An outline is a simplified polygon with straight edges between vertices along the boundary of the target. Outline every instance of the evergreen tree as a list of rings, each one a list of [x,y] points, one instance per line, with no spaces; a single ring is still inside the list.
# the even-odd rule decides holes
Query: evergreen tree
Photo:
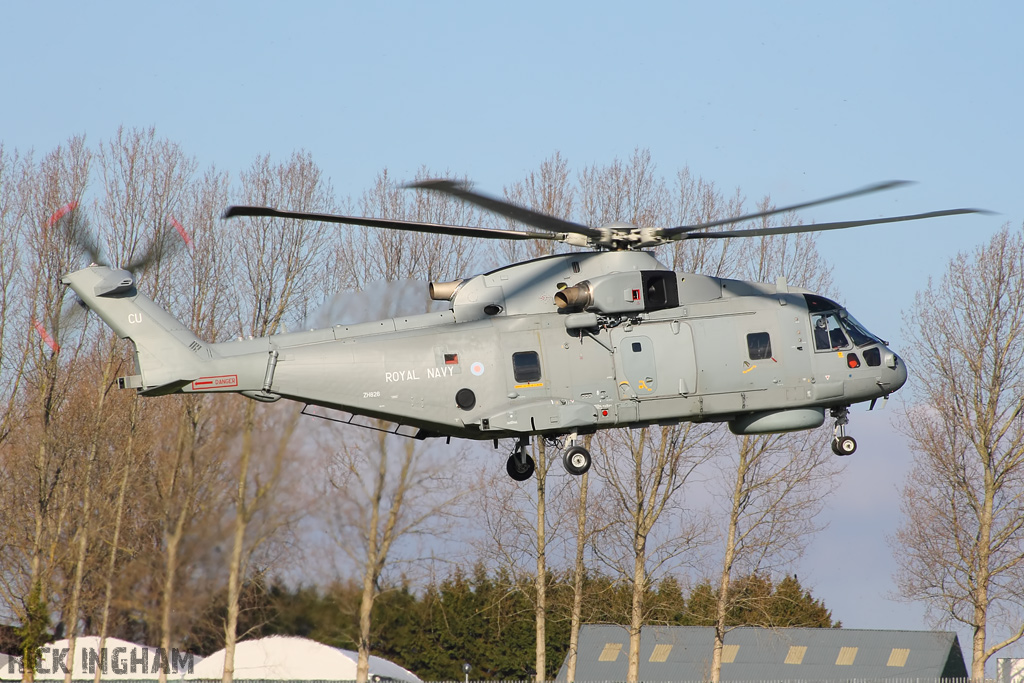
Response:
[[[796,576],[787,576],[776,586],[769,577],[754,574],[734,580],[730,587],[730,607],[726,617],[726,626],[802,627],[833,628],[841,627],[841,622],[832,621],[831,611],[799,584]],[[687,613],[684,622],[690,625],[712,626],[715,622],[715,609],[717,601],[717,593],[706,580],[694,588],[687,603]]]

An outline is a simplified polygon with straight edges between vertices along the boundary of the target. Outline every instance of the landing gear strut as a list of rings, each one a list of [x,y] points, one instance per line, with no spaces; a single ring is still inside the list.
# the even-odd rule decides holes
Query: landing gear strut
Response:
[[[840,406],[830,410],[831,417],[835,418],[834,437],[831,443],[832,450],[836,455],[845,456],[853,454],[857,447],[856,441],[853,437],[846,435],[845,428],[848,423],[849,406]]]
[[[563,444],[562,438],[547,438],[548,443],[560,449],[565,448],[562,452],[562,463],[568,473],[575,476],[579,476],[585,473],[590,469],[592,462],[591,455],[587,449],[576,443],[577,435],[574,433],[567,436]],[[535,471],[536,465],[533,459],[527,452],[529,444],[529,437],[518,438],[506,464],[506,470],[509,477],[518,482],[526,481],[532,477]]]
[[[506,463],[506,469],[509,476],[514,480],[519,482],[528,480],[533,474],[535,470],[535,463],[531,456],[526,452],[529,442],[529,438],[521,438],[517,440],[514,448]]]

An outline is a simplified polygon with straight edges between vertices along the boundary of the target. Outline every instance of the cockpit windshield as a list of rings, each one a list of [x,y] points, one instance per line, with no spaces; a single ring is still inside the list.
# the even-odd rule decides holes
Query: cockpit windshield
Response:
[[[839,316],[843,324],[853,341],[854,345],[859,347],[871,344],[887,344],[883,340],[869,332],[866,328],[844,309],[839,310]]]
[[[843,308],[833,301],[816,295],[805,294],[812,323],[816,350],[821,351],[840,350],[853,346],[860,347],[872,344],[886,344],[883,340],[872,334]]]

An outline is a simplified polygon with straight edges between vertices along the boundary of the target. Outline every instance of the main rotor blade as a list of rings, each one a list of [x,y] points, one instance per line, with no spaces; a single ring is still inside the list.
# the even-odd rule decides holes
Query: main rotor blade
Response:
[[[824,231],[898,222],[919,220],[937,217],[977,213],[984,214],[990,214],[991,212],[979,209],[959,208],[918,214],[872,219],[790,226],[709,232],[705,233],[678,233],[670,238],[677,240],[702,239],[720,239],[736,237],[750,237],[797,233]]]
[[[242,206],[229,206],[222,216],[225,219],[239,216],[285,218],[308,220],[419,232],[442,234],[464,237],[473,237],[493,239],[524,240],[532,239],[554,241],[565,240],[565,235],[553,234],[544,232],[517,231],[468,226],[455,226],[422,222],[316,213],[308,212],[284,211],[266,207]]]
[[[538,212],[492,197],[469,190],[466,185],[449,180],[439,179],[423,181],[406,185],[407,188],[432,190],[453,196],[480,207],[519,222],[554,233],[576,233],[598,240],[604,238],[604,233],[597,229]]]
[[[744,215],[712,221],[690,226],[681,226],[665,229],[661,234],[665,237],[671,239],[681,239],[674,236],[680,233],[691,232],[721,225],[732,224],[815,206],[847,199],[912,184],[911,181],[894,180],[882,182],[851,191],[811,201]]]

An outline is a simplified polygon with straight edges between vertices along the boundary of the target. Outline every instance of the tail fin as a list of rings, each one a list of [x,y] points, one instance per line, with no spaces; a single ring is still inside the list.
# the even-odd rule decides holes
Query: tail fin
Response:
[[[70,286],[87,306],[96,313],[122,338],[129,338],[135,346],[135,364],[138,375],[120,379],[121,386],[136,388],[147,394],[161,394],[174,392],[203,374],[203,365],[213,357],[209,346],[149,298],[138,293],[131,272],[101,266],[93,266],[63,276],[62,282]]]

